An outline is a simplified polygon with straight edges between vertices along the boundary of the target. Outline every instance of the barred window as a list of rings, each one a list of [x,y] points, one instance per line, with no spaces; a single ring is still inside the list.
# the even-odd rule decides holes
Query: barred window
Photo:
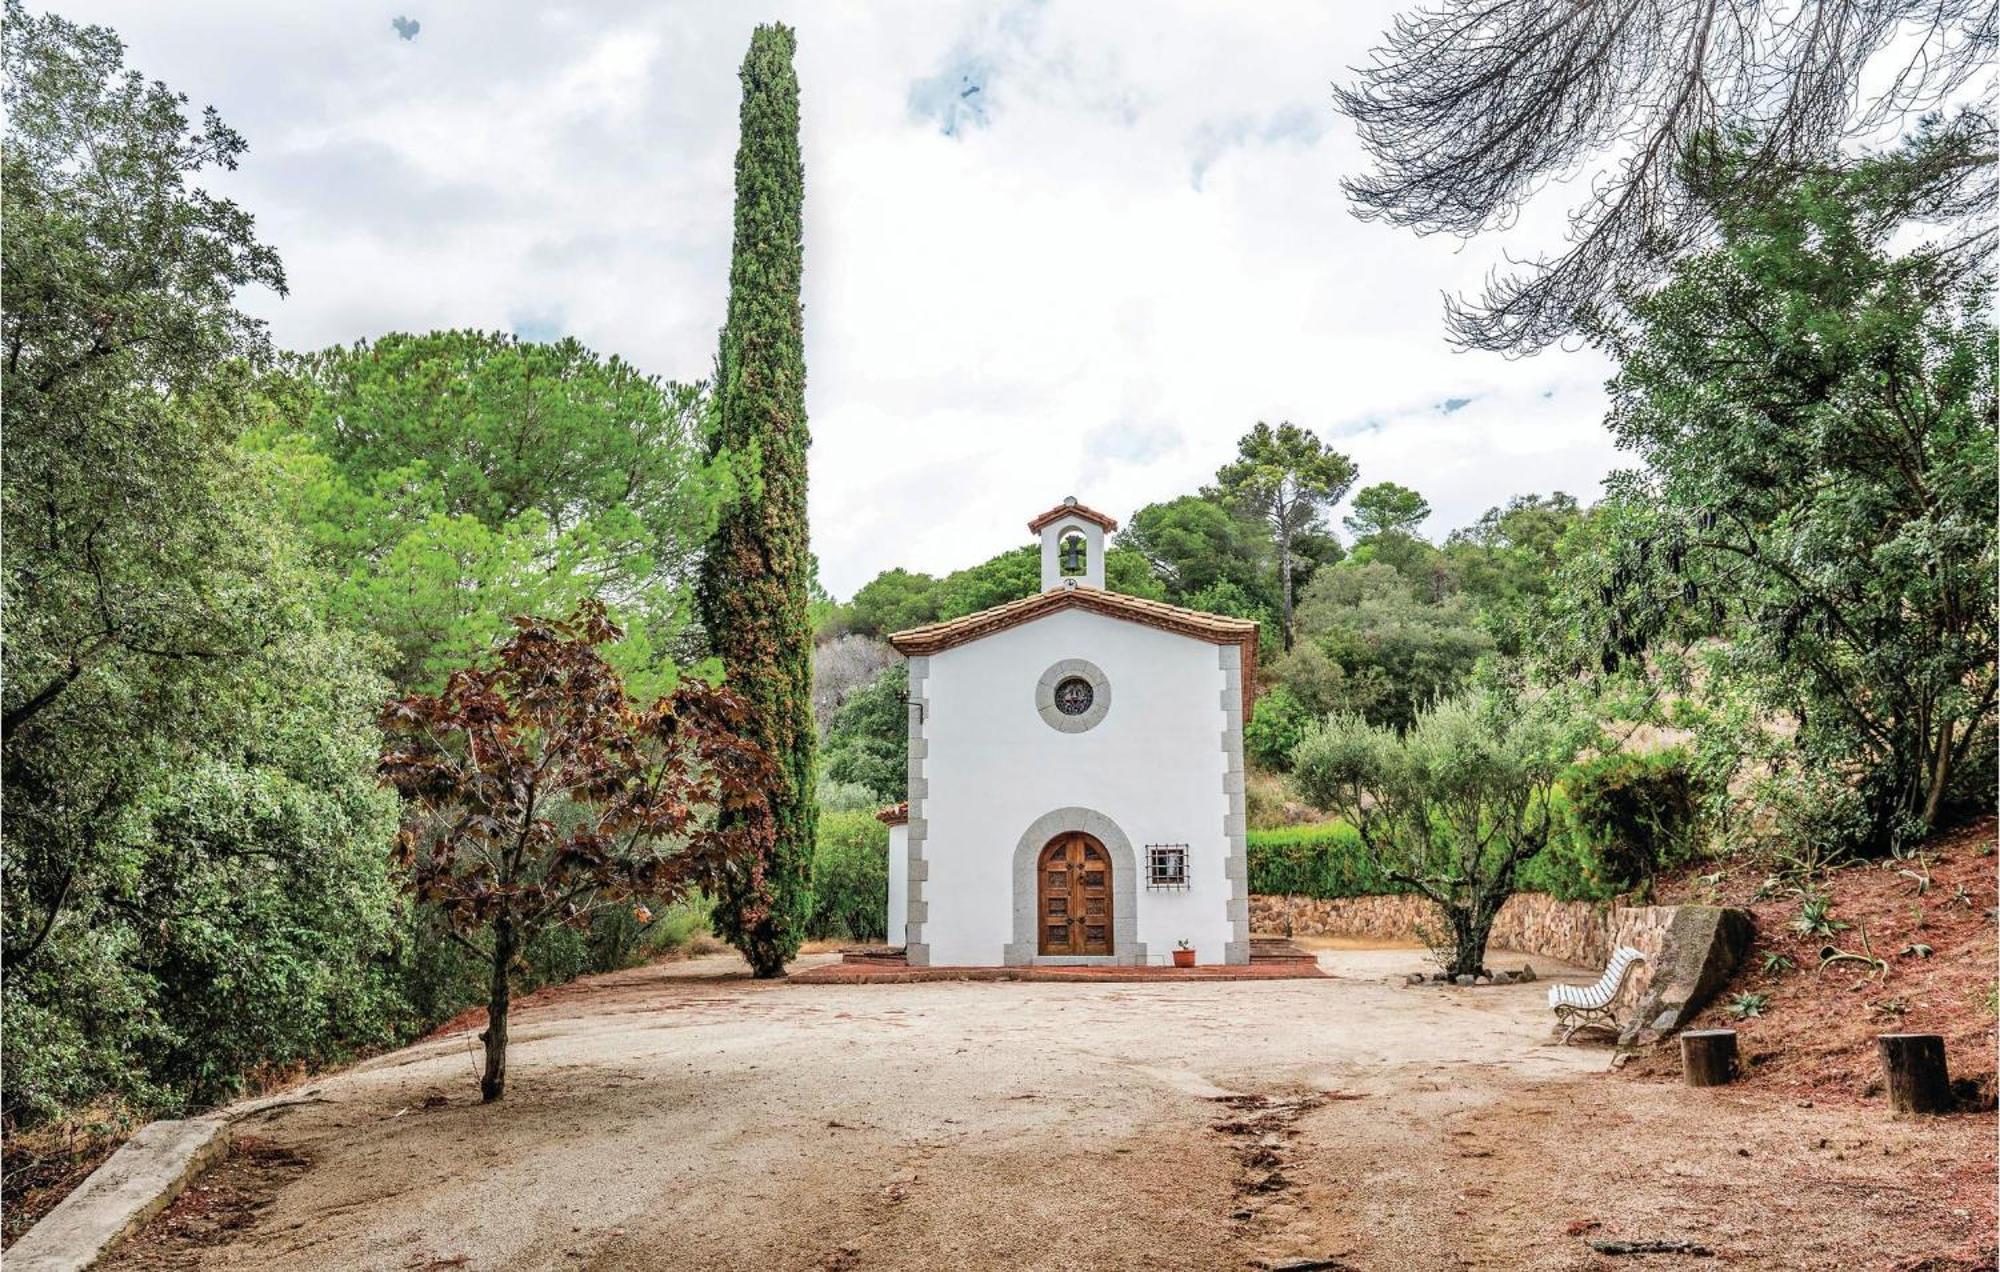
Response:
[[[1188,847],[1184,844],[1156,844],[1147,846],[1147,886],[1149,890],[1185,890],[1189,887],[1188,872]]]

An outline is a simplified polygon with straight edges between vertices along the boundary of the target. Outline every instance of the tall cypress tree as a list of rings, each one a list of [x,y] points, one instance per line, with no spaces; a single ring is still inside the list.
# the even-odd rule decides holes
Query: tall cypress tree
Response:
[[[698,583],[698,602],[712,649],[722,660],[728,680],[750,706],[745,731],[779,762],[780,775],[770,795],[777,837],[768,857],[737,870],[722,888],[714,916],[719,932],[743,952],[758,977],[777,976],[798,948],[810,903],[810,871],[816,824],[810,630],[808,607],[807,445],[801,291],[803,182],[794,32],[781,24],[757,27],[739,74],[743,85],[730,291],[718,362],[711,449],[740,459],[747,478],[722,513]]]

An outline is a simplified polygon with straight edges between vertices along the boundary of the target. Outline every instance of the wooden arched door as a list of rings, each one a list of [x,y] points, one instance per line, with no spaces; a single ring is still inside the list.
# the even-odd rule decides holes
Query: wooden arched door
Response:
[[[1042,955],[1111,955],[1113,951],[1111,861],[1108,853],[1098,839],[1078,831],[1060,834],[1043,849],[1038,865],[1038,952]]]

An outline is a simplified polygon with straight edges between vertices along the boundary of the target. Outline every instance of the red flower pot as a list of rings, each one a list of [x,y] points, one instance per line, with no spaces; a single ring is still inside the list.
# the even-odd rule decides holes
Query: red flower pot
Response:
[[[1177,949],[1172,952],[1174,966],[1180,968],[1189,968],[1195,966],[1196,951],[1189,949]]]

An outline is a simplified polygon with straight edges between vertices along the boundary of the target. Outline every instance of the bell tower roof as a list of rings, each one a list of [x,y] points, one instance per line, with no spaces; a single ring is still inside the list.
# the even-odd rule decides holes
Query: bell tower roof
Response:
[[[1031,519],[1027,527],[1030,533],[1040,534],[1044,528],[1064,518],[1089,522],[1097,526],[1106,533],[1118,530],[1118,523],[1116,519],[1079,503],[1074,496],[1068,496],[1059,504]]]
[[[1055,588],[1103,588],[1105,584],[1104,555],[1106,533],[1118,527],[1115,519],[1080,504],[1073,495],[1030,522],[1028,528],[1040,538],[1041,582],[1044,591]]]

